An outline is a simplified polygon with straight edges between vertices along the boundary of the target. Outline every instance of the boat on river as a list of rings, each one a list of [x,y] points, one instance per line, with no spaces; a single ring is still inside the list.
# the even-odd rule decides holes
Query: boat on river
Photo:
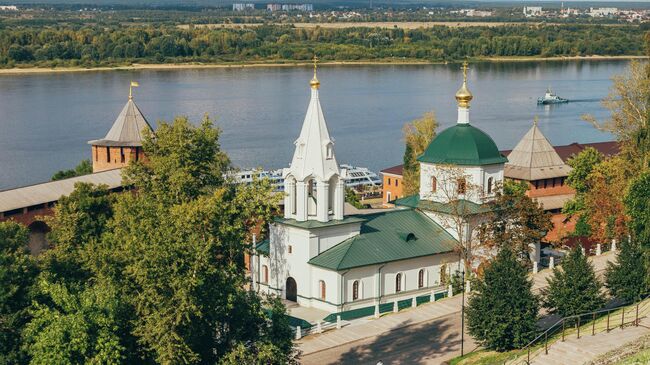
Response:
[[[544,96],[537,99],[538,106],[539,105],[557,104],[564,103],[568,103],[569,101],[568,99],[562,98],[558,96],[549,88],[548,88]]]

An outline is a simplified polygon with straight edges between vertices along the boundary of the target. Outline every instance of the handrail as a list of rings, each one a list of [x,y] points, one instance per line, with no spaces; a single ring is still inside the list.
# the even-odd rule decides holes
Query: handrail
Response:
[[[597,315],[603,313],[609,313],[613,311],[630,307],[637,306],[642,302],[649,298],[650,298],[650,293],[641,295],[638,300],[610,308],[602,309],[590,312],[586,312],[581,314],[573,315],[561,318],[531,341],[525,346],[521,348],[519,352],[515,357],[505,361],[507,363],[515,360],[522,356],[522,352],[527,351],[528,359],[521,362],[521,364],[530,364],[530,351],[533,345],[535,344],[543,337],[548,340],[549,335],[553,329],[560,324],[563,324],[572,319],[579,319],[585,316],[592,315],[594,322]],[[637,309],[637,316],[638,314],[638,307]]]

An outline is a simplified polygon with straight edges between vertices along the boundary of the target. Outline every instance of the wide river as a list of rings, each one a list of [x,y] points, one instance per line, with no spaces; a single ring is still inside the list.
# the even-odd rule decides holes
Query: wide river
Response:
[[[90,148],[86,141],[104,137],[126,101],[130,79],[139,81],[141,87],[135,90],[135,101],[153,126],[160,120],[170,121],[177,115],[186,115],[195,123],[207,112],[223,131],[221,142],[236,166],[274,168],[287,167],[293,153],[293,142],[299,133],[310,94],[308,83],[312,75],[309,67],[254,68],[153,70],[11,75],[0,76],[0,190],[45,181],[57,170],[71,168],[84,158],[90,158]],[[456,122],[456,107],[454,94],[461,84],[462,74],[457,64],[450,65],[325,66],[319,69],[321,88],[320,99],[330,131],[336,142],[335,151],[339,162],[368,167],[375,171],[401,163],[403,150],[402,125],[433,109],[443,129]],[[609,92],[612,76],[626,72],[628,61],[555,61],[543,62],[484,63],[471,65],[469,86],[474,95],[470,117],[473,124],[490,134],[501,149],[511,149],[531,125],[534,117],[539,117],[539,127],[555,145],[611,140],[611,136],[597,130],[580,118],[584,114],[590,114],[603,121],[610,115],[600,102]],[[559,96],[573,100],[568,105],[538,106],[536,101],[550,85]]]

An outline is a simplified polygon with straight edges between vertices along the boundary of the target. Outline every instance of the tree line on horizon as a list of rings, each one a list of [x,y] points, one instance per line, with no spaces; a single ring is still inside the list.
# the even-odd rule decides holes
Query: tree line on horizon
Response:
[[[316,53],[324,61],[399,60],[449,61],[468,58],[511,57],[541,57],[595,55],[610,56],[641,55],[643,51],[643,33],[638,26],[564,25],[507,25],[496,27],[481,26],[457,28],[442,26],[416,29],[355,27],[338,29],[322,28],[295,28],[289,25],[264,25],[242,29],[194,27],[185,30],[175,26],[87,26],[10,27],[0,25],[0,67],[31,66],[81,66],[86,67],[140,63],[167,63],[190,62],[220,63],[237,62],[285,62],[310,60]]]

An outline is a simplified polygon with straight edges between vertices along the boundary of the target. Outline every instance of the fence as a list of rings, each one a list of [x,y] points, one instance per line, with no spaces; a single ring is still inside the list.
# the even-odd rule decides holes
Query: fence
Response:
[[[563,341],[571,336],[578,338],[587,335],[594,335],[598,333],[607,332],[617,328],[623,328],[627,326],[638,326],[641,319],[647,317],[650,313],[650,294],[642,296],[640,301],[633,304],[629,304],[582,314],[566,317],[559,320],[524,347],[516,356],[516,357],[505,362],[505,364],[530,364],[533,359],[543,353],[548,355],[549,349],[549,341],[559,340]],[[522,356],[526,359],[519,360]]]

